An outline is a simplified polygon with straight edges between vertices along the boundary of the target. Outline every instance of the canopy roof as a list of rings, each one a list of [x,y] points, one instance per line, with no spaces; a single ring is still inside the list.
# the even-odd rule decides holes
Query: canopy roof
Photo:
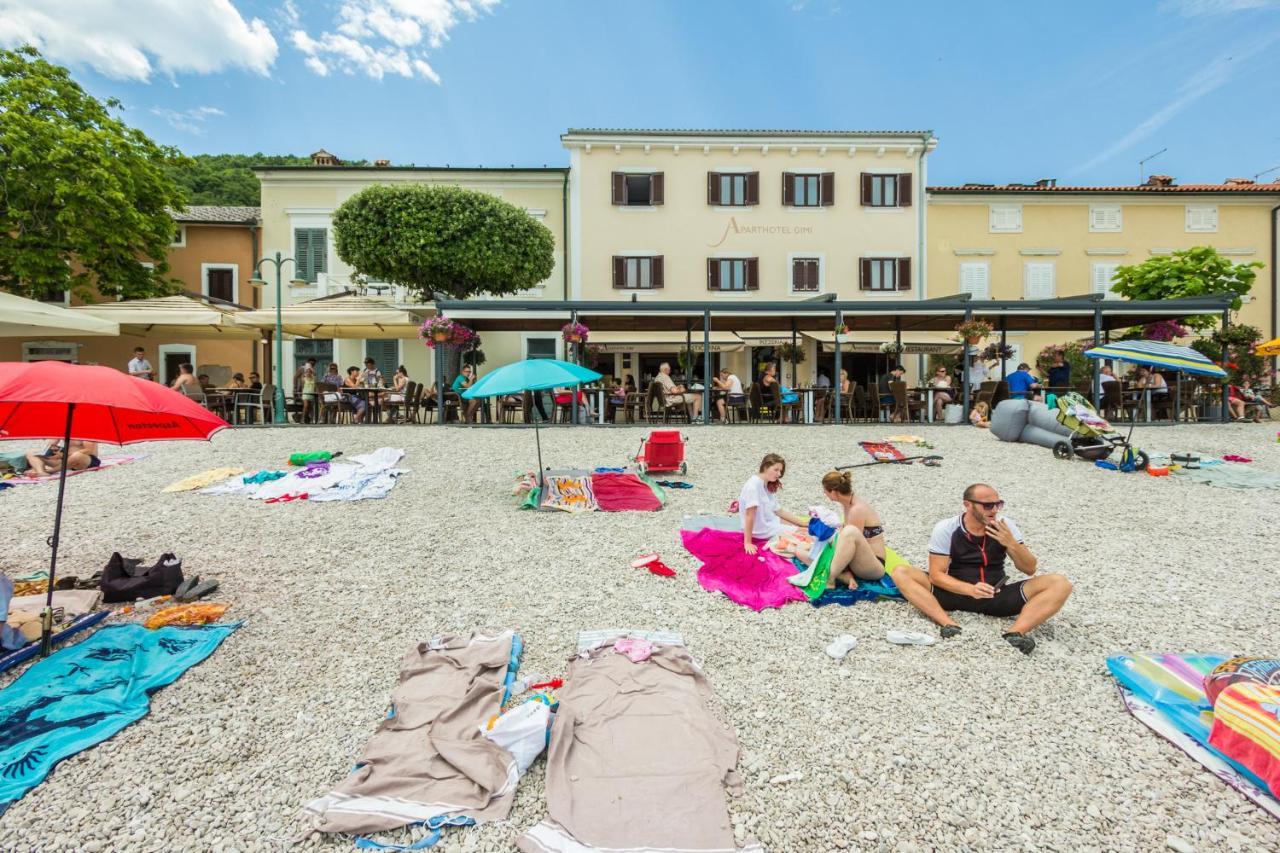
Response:
[[[596,331],[592,329],[587,344],[603,347],[605,352],[631,352],[639,349],[672,351],[683,350],[688,342],[696,349],[701,350],[704,344],[704,336],[700,329],[693,333],[666,331],[631,332],[627,331]],[[710,337],[711,349],[716,352],[729,352],[741,350],[744,345],[742,338],[731,332],[713,331]]]
[[[163,297],[99,303],[75,307],[71,310],[86,315],[113,321],[118,324],[122,335],[163,335],[190,338],[238,339],[257,339],[261,334],[259,330],[236,324],[235,317],[244,310],[240,306],[187,294]]]
[[[282,327],[286,333],[309,338],[417,338],[420,324],[435,313],[432,305],[411,305],[396,303],[384,298],[355,295],[350,292],[285,306],[281,310]],[[272,308],[242,312],[235,317],[238,324],[259,329],[275,329],[277,312]]]
[[[115,336],[121,334],[118,325],[114,322],[88,315],[59,306],[29,299],[5,292],[0,292],[0,337],[17,338],[21,337],[62,336]]]
[[[900,336],[904,354],[928,354],[932,355],[959,354],[963,347],[962,343],[942,334],[918,332],[905,332]],[[843,352],[856,353],[873,353],[880,352],[880,346],[885,343],[895,341],[895,333],[885,332],[852,331],[841,336],[840,343]],[[836,344],[834,330],[817,332],[807,332],[801,333],[806,337],[817,341],[823,352],[833,352]]]

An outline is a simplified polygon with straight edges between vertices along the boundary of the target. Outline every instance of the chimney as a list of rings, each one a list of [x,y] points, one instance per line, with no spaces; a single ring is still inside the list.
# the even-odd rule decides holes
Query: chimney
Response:
[[[374,165],[378,168],[388,168],[390,165],[390,160],[386,159],[380,159],[375,161]]]
[[[1170,187],[1174,186],[1174,177],[1166,175],[1152,175],[1148,178],[1147,185],[1154,187]]]
[[[324,167],[341,165],[341,161],[334,155],[323,149],[323,148],[311,154],[311,158],[313,166],[320,166]]]
[[[1044,178],[1036,180],[1036,186],[1042,188],[1049,188],[1056,187],[1057,183],[1057,179],[1053,178]]]
[[[1254,185],[1255,181],[1251,179],[1240,177],[1229,177],[1223,183],[1228,186],[1245,186]]]

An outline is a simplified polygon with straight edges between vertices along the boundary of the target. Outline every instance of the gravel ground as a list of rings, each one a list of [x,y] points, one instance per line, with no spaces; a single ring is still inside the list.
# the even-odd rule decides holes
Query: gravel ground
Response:
[[[890,543],[919,566],[933,523],[958,510],[961,490],[976,479],[996,484],[1044,568],[1067,573],[1076,591],[1027,659],[1001,641],[1002,621],[962,614],[963,636],[929,647],[894,647],[882,639],[888,629],[933,630],[905,604],[884,602],[815,609],[800,603],[757,614],[701,589],[677,535],[682,514],[723,510],[766,451],[789,459],[783,503],[798,510],[821,499],[817,480],[834,464],[865,461],[855,442],[897,431],[866,426],[690,429],[690,490],[672,492],[664,512],[579,516],[518,511],[509,493],[513,474],[533,464],[533,434],[521,430],[412,427],[250,430],[222,433],[212,442],[144,446],[148,460],[70,480],[61,567],[74,574],[100,569],[113,549],[148,559],[173,549],[189,571],[218,578],[243,627],[206,661],[154,696],[150,715],[103,744],[69,759],[0,819],[0,850],[275,850],[306,833],[298,808],[345,776],[386,709],[399,660],[411,643],[438,633],[508,626],[524,634],[524,672],[559,675],[580,628],[624,626],[682,631],[741,743],[746,794],[730,802],[735,827],[776,851],[841,849],[1280,850],[1278,823],[1126,714],[1104,665],[1105,655],[1130,649],[1280,653],[1274,531],[1276,493],[1220,490],[1167,479],[1111,474],[967,428],[915,427],[946,457],[942,468],[891,466],[856,471],[855,485],[884,515]],[[409,473],[384,502],[264,505],[240,499],[160,493],[173,480],[222,464],[277,468],[289,451],[326,447],[361,453],[383,445],[406,447]],[[1,493],[0,568],[18,570],[41,566],[57,488],[41,484]],[[1259,468],[1280,472],[1280,450],[1269,424],[1140,429],[1147,448],[1250,455]],[[635,451],[644,429],[544,430],[543,458],[552,465],[619,465]],[[449,833],[440,850],[504,850],[544,813],[542,762],[522,782],[509,821]],[[628,566],[633,556],[656,549],[680,575],[661,579]],[[843,664],[827,659],[822,649],[843,631],[860,640]],[[352,850],[347,840],[311,837],[299,847]]]

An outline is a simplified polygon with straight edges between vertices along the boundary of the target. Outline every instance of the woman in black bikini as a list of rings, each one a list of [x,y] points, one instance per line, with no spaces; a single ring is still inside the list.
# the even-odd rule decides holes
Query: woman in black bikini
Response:
[[[883,523],[878,513],[868,503],[853,492],[850,473],[830,470],[821,480],[825,497],[841,506],[844,524],[836,535],[835,548],[828,578],[828,586],[845,585],[854,586],[857,580],[877,580],[885,574],[886,553]],[[798,555],[802,562],[810,562],[808,553]]]

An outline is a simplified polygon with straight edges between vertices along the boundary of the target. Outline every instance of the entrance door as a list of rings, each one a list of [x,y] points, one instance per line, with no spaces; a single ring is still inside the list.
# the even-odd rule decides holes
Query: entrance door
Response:
[[[390,383],[399,364],[399,340],[365,340],[365,357],[374,359],[378,369],[382,374],[385,382]]]

